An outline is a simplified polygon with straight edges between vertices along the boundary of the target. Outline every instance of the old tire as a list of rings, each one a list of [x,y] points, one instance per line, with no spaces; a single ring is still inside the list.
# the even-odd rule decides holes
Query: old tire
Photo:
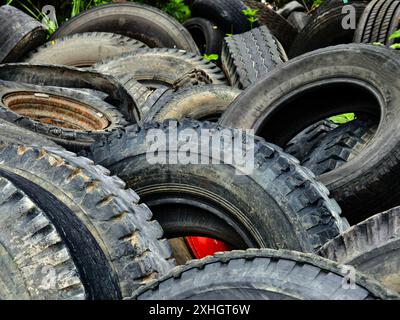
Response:
[[[380,119],[378,130],[371,141],[358,156],[348,163],[319,177],[320,181],[327,186],[347,217],[359,222],[377,212],[388,209],[400,203],[397,196],[399,167],[399,137],[393,133],[400,114],[399,80],[395,76],[400,68],[398,53],[389,48],[360,44],[350,44],[321,49],[307,54],[287,62],[283,69],[274,71],[261,81],[249,88],[235,100],[222,117],[220,123],[226,126],[255,129],[255,134],[283,147],[298,133],[317,121],[339,114],[353,112],[357,115],[365,114]],[[280,127],[285,122],[285,131]],[[391,194],[386,193],[388,189],[392,190]]]
[[[279,300],[376,300],[399,299],[399,296],[360,273],[356,272],[354,288],[342,286],[346,281],[347,274],[341,265],[314,255],[290,251],[265,249],[257,250],[253,250],[219,253],[215,256],[193,261],[184,266],[173,269],[170,273],[159,280],[140,289],[134,294],[133,299],[142,300]]]
[[[261,140],[255,141],[255,157],[257,165],[249,175],[236,175],[235,170],[245,173],[246,169],[240,168],[237,163],[230,164],[226,163],[205,165],[187,164],[150,164],[146,158],[149,145],[146,141],[146,136],[155,132],[151,129],[157,129],[168,137],[169,131],[173,135],[176,127],[178,134],[187,134],[189,129],[191,137],[188,141],[195,141],[193,135],[197,135],[206,129],[216,133],[235,134],[231,129],[225,129],[210,123],[186,120],[181,123],[170,121],[161,124],[145,124],[143,128],[136,126],[127,127],[125,132],[117,132],[102,143],[94,145],[88,154],[95,162],[103,165],[121,178],[141,196],[143,201],[149,205],[162,226],[168,238],[187,236],[203,236],[221,240],[235,248],[262,247],[296,248],[305,251],[312,252],[337,233],[347,228],[347,221],[339,216],[340,210],[335,201],[329,199],[326,188],[314,180],[312,174],[297,165],[297,161],[284,153],[278,148]],[[202,149],[196,156],[199,162],[204,157],[216,160],[215,153],[210,154]],[[161,157],[170,152],[163,147],[158,153]],[[180,156],[185,156],[187,152],[182,150]],[[186,141],[179,141],[180,145]]]
[[[110,74],[117,77],[127,73],[129,76],[150,88],[171,87],[185,75],[195,70],[202,72],[210,84],[226,84],[226,80],[224,74],[216,65],[196,54],[176,49],[155,48],[153,49],[141,49],[131,53],[127,53],[95,65],[93,68],[99,72]]]
[[[279,42],[269,31],[267,27],[263,26],[241,34],[225,38],[222,53],[222,67],[231,85],[240,89],[244,89],[248,87],[264,76],[276,67],[286,61],[287,57],[283,48]]]
[[[139,197],[131,190],[125,190],[125,184],[118,178],[109,176],[109,172],[104,168],[93,165],[92,161],[62,150],[48,147],[44,148],[2,144],[0,148],[1,161],[0,168],[1,174],[16,184],[48,214],[52,216],[52,221],[63,234],[63,238],[67,243],[72,256],[78,263],[79,273],[91,286],[85,286],[87,298],[118,299],[128,296],[143,283],[168,271],[174,263],[169,259],[171,252],[166,240],[161,240],[162,230],[158,223],[151,221],[152,214],[145,205],[138,205]]]
[[[37,48],[28,54],[27,58],[24,59],[25,62],[35,64],[54,64],[78,67],[89,67],[104,60],[120,54],[138,49],[147,47],[144,43],[127,37],[111,33],[97,32],[76,34],[53,40],[40,47]]]
[[[196,43],[200,51],[200,55],[208,54],[206,55],[215,54],[221,55],[223,39],[225,34],[216,23],[204,18],[197,17],[186,20],[183,25],[189,32]]]
[[[400,208],[397,207],[387,211],[373,216],[348,230],[322,247],[319,254],[329,259],[336,261],[341,264],[352,265],[358,270],[376,279],[392,290],[400,293],[400,256],[399,252],[400,248]]]
[[[51,40],[73,34],[88,32],[110,32],[120,34],[135,39],[144,43],[150,47],[157,47],[176,48],[198,53],[198,48],[188,32],[180,23],[170,16],[155,7],[136,3],[118,3],[99,6],[83,12],[71,19],[60,27],[52,36]]]
[[[315,11],[305,27],[299,33],[293,43],[289,52],[289,57],[291,58],[317,49],[340,44],[352,43],[355,31],[354,29],[344,29],[342,26],[342,20],[344,16],[342,13],[342,9],[344,5],[342,0],[329,0],[323,4]],[[356,21],[357,23],[368,3],[366,0],[356,0],[351,2],[351,6],[355,7]]]
[[[217,121],[222,114],[240,93],[240,90],[225,86],[219,85],[206,85],[202,86],[195,86],[191,88],[187,88],[173,92],[165,92],[150,109],[148,113],[145,117],[145,122],[161,122],[170,119],[182,120],[185,118],[189,118],[198,120]]]
[[[23,56],[33,49],[45,43],[47,37],[47,33],[42,24],[36,20],[15,7],[8,5],[0,6],[0,24],[3,31],[0,36],[0,63],[7,63],[20,61]]]
[[[400,10],[400,1],[394,0],[374,0],[369,3],[362,14],[355,33],[353,42],[360,43],[371,43],[378,42],[386,45],[390,45],[397,41],[395,39],[389,40],[390,35],[394,33],[399,28]]]

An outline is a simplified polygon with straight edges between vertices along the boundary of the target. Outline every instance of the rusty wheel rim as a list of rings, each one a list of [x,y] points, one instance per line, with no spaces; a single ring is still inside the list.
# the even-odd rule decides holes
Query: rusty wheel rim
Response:
[[[25,92],[17,92],[6,95],[3,99],[3,102],[6,107],[13,112],[26,117],[43,124],[66,129],[70,129],[76,131],[101,131],[107,128],[110,123],[105,115],[88,105],[75,100],[63,97],[41,93]]]

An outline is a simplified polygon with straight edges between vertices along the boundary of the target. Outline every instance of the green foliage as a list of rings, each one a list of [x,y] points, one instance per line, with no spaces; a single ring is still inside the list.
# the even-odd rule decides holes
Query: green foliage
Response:
[[[203,57],[204,58],[209,61],[215,61],[219,59],[219,55],[217,54],[209,54],[211,55],[204,54]]]
[[[395,49],[400,49],[400,43],[394,43],[396,44],[392,44],[390,47],[390,48]]]
[[[248,8],[249,9],[242,10],[242,12],[247,18],[247,19],[250,23],[250,25],[251,29],[252,29],[255,22],[259,20],[256,17],[256,15],[258,11],[258,9],[254,9]]]
[[[399,39],[400,37],[400,29],[398,30],[397,30],[392,34],[389,36],[389,40]]]
[[[93,7],[109,3],[111,1],[101,0],[72,0],[72,6],[71,17],[73,17],[80,13]]]
[[[373,42],[372,45],[379,46],[384,46],[384,44],[380,42]]]
[[[167,3],[161,6],[161,9],[169,14],[179,21],[182,22],[190,18],[191,14],[189,7],[184,3],[184,0],[169,0]]]
[[[347,114],[343,114],[331,117],[328,119],[337,124],[344,124],[351,121],[355,120],[356,118],[354,113],[345,113]]]

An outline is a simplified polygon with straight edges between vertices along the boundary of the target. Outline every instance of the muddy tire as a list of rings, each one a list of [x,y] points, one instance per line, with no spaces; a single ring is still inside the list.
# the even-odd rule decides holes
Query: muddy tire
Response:
[[[319,254],[329,259],[336,261],[341,264],[352,265],[358,270],[376,279],[392,290],[400,293],[400,224],[400,208],[396,207],[388,211],[375,215],[359,224],[354,226],[322,247]]]
[[[222,114],[240,93],[240,90],[225,86],[217,85],[206,85],[202,86],[197,86],[180,90],[176,92],[167,92],[162,96],[158,100],[151,108],[145,118],[144,122],[161,122],[168,119],[182,120],[185,118],[189,118],[198,120],[217,121]]]
[[[53,40],[29,53],[28,57],[23,61],[34,64],[54,64],[78,67],[89,67],[104,60],[120,54],[138,49],[147,47],[144,43],[127,37],[111,33],[95,32],[88,33],[76,34]]]
[[[0,6],[0,24],[3,31],[0,35],[0,63],[7,63],[20,61],[21,58],[30,51],[39,46],[45,43],[47,37],[47,33],[42,24],[36,20],[15,7],[8,5]]]
[[[354,223],[360,222],[377,212],[383,211],[400,204],[397,196],[399,171],[399,139],[390,128],[397,125],[397,119],[400,115],[399,103],[400,97],[398,90],[399,82],[395,75],[400,69],[397,51],[385,47],[362,44],[349,44],[316,50],[287,62],[284,69],[274,71],[261,81],[246,90],[225,112],[220,121],[221,125],[243,128],[253,128],[256,134],[280,146],[284,146],[300,132],[312,124],[335,115],[352,112],[359,116],[363,115],[380,120],[377,132],[360,154],[351,161],[332,171],[319,176],[318,180],[327,186],[347,217]],[[285,122],[285,130],[280,126]],[[345,74],[348,81],[343,81]]]
[[[0,81],[0,118],[6,121],[37,133],[61,145],[70,151],[77,152],[89,146],[96,141],[103,139],[115,129],[122,128],[128,124],[122,115],[112,106],[97,97],[64,88],[50,88],[28,85],[21,85],[11,82]]]
[[[256,16],[260,25],[265,25],[270,31],[279,41],[288,52],[294,40],[298,33],[295,27],[289,23],[286,19],[265,4],[257,1],[251,0],[245,0],[244,2],[247,7],[258,10]]]
[[[154,49],[141,49],[131,53],[124,54],[95,65],[94,69],[100,72],[113,75],[117,77],[127,73],[129,76],[150,88],[171,87],[185,75],[196,70],[202,72],[210,84],[226,84],[226,80],[222,71],[214,64],[195,54],[181,50],[173,49],[156,48]]]
[[[222,53],[222,67],[231,85],[240,89],[244,89],[248,87],[259,79],[263,77],[272,70],[287,60],[286,54],[282,46],[277,40],[269,31],[267,27],[263,26],[242,34],[230,36],[225,38]]]
[[[394,0],[376,0],[369,2],[369,3],[362,14],[355,33],[353,42],[360,43],[370,43],[379,42],[386,45],[390,45],[396,42],[396,39],[389,40],[390,35],[394,33],[399,28],[400,10],[400,1]]]
[[[176,48],[196,53],[199,52],[196,44],[187,30],[177,21],[169,15],[154,7],[142,4],[132,3],[120,3],[99,6],[83,12],[71,19],[60,27],[52,36],[52,40],[72,34],[90,32],[110,32],[123,35],[140,41],[151,47],[155,47]]]
[[[342,9],[344,5],[342,0],[330,0],[321,5],[313,14],[305,27],[299,33],[293,43],[289,52],[289,57],[291,58],[317,49],[340,44],[352,43],[355,31],[354,29],[344,29],[342,26],[342,22],[344,15],[342,13]],[[362,14],[368,3],[368,0],[355,0],[350,3],[355,8],[356,22],[358,23]]]
[[[206,129],[219,134],[235,134],[231,129],[225,129],[207,122],[192,121],[187,119],[180,123],[168,121],[163,124],[145,124],[143,128],[136,126],[127,127],[125,132],[117,132],[102,143],[94,145],[88,155],[96,162],[110,169],[112,173],[117,175],[141,195],[143,201],[152,208],[155,217],[163,227],[167,238],[173,238],[185,236],[203,236],[221,240],[235,248],[262,247],[289,248],[312,252],[332,237],[348,227],[347,221],[339,216],[340,210],[335,201],[329,198],[326,188],[314,180],[312,173],[300,167],[295,159],[284,153],[278,148],[259,139],[255,144],[255,158],[256,166],[250,175],[239,175],[234,172],[247,172],[235,163],[231,165],[227,163],[203,165],[189,164],[150,164],[145,157],[149,147],[146,138],[153,128],[165,133],[167,140],[171,132],[173,138],[175,127],[179,135],[191,133],[190,141],[196,141],[193,135],[199,135]],[[202,149],[197,156],[199,163],[204,158],[216,160],[214,142],[212,155]],[[170,152],[163,147],[158,153],[162,157]],[[186,155],[186,151],[180,151],[182,156]]]
[[[348,287],[344,289],[347,274],[341,265],[315,255],[283,250],[278,251],[268,249],[254,250],[236,251],[216,254],[215,256],[193,261],[184,266],[175,268],[167,275],[155,282],[138,290],[134,295],[132,299],[143,300],[193,300],[284,300],[288,299],[311,300],[376,300],[399,299],[398,295],[390,291],[378,283],[356,271],[354,288]]]
[[[0,167],[1,175],[19,186],[52,220],[58,231],[62,232],[64,240],[76,264],[81,278],[86,290],[86,299],[120,299],[128,296],[143,283],[167,272],[174,263],[170,259],[170,249],[166,240],[162,240],[162,230],[158,223],[151,221],[152,215],[146,206],[138,204],[139,198],[133,190],[125,190],[125,184],[118,178],[109,176],[109,172],[103,168],[95,165],[89,160],[59,149],[49,148],[38,148],[23,146],[1,144],[0,149],[1,162]]]

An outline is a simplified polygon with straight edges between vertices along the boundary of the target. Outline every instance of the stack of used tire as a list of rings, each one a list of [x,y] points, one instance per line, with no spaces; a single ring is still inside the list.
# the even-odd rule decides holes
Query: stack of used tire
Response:
[[[311,12],[295,1],[278,10],[271,5],[251,0],[194,0],[191,6],[192,18],[182,24],[154,7],[133,3],[108,4],[84,12],[65,23],[48,39],[43,25],[8,4],[0,8],[0,25],[11,31],[0,35],[0,299],[399,299],[400,289],[400,164],[400,79],[400,55],[390,47],[395,41],[391,35],[398,27],[400,2],[395,0],[352,1],[358,24],[357,29],[342,29],[342,0],[328,0]],[[243,168],[221,157],[218,145],[196,149],[193,162],[174,162],[187,154],[187,146],[205,131],[232,137],[240,129],[253,129],[242,137],[245,151],[253,154],[254,170],[238,174]],[[157,153],[166,160],[160,164],[148,160],[149,138],[155,129],[169,139],[182,135],[188,138],[164,145]],[[219,56],[214,62],[205,59],[212,54]]]

